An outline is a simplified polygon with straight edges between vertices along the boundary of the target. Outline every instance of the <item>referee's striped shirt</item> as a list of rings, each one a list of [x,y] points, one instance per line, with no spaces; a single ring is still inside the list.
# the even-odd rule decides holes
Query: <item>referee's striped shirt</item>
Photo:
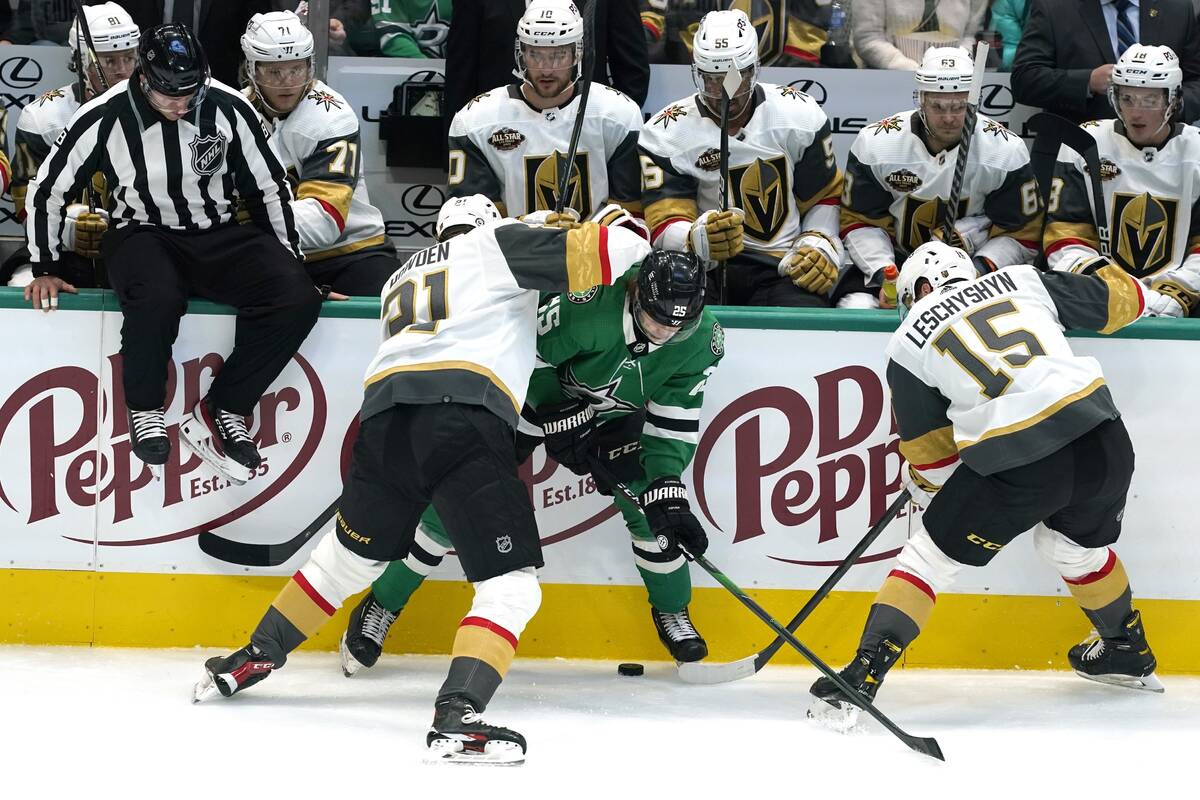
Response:
[[[66,203],[78,197],[96,171],[105,175],[113,227],[146,224],[181,231],[196,231],[236,222],[237,201],[240,197],[254,224],[275,237],[298,257],[302,257],[291,207],[292,196],[280,158],[254,109],[241,93],[213,79],[202,102],[180,121],[168,121],[149,105],[137,74],[79,108],[42,164],[28,191],[27,238],[35,275],[53,274],[59,255]]]

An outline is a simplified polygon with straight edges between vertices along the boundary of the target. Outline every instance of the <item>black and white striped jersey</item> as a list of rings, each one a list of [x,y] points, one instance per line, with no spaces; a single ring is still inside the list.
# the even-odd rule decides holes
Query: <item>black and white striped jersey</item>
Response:
[[[239,199],[255,225],[274,236],[298,257],[302,256],[291,207],[292,198],[284,166],[255,110],[239,92],[213,79],[202,102],[183,119],[169,122],[150,106],[135,75],[82,106],[73,116],[40,167],[27,192],[27,237],[36,275],[51,273],[59,255],[65,204],[77,198],[93,172],[103,173],[109,193],[109,208],[114,228],[143,223],[183,232],[203,230],[235,222]]]

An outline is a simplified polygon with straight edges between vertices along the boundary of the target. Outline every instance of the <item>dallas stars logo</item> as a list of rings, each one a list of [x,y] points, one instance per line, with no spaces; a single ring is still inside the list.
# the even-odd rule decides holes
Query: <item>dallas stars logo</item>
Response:
[[[681,118],[687,116],[688,112],[682,105],[674,105],[665,109],[654,119],[652,124],[661,124],[664,128],[668,127],[670,123],[676,121]]]
[[[586,400],[597,414],[601,414],[611,411],[621,411],[629,413],[640,411],[639,407],[616,396],[621,382],[620,378],[603,385],[595,387],[587,385],[578,379],[574,372],[572,365],[568,365],[562,380],[563,387],[567,394],[576,398]]]
[[[881,133],[887,133],[901,130],[901,120],[899,116],[894,116],[882,120],[867,127],[873,130],[873,134],[877,135]]]
[[[310,99],[323,106],[326,111],[331,110],[331,107],[341,108],[342,104],[335,96],[328,92],[313,89],[306,99]]]
[[[987,120],[984,125],[983,130],[984,133],[990,133],[995,136],[999,136],[1005,140],[1009,138],[1010,134],[1009,130],[1001,124],[992,120]]]
[[[61,89],[54,89],[44,93],[38,100],[38,105],[40,106],[55,99],[64,97],[66,93]]]

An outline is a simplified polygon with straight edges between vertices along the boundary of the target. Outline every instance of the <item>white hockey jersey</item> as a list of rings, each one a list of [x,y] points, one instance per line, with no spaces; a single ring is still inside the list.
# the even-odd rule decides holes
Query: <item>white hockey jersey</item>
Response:
[[[317,79],[310,87],[295,109],[282,118],[272,118],[255,99],[252,87],[242,89],[263,118],[289,175],[295,197],[292,208],[306,261],[313,262],[374,247],[388,247],[382,213],[371,204],[365,179],[364,155],[361,151],[359,116],[345,98],[326,84]]]
[[[755,88],[751,116],[743,128],[729,139],[729,205],[744,210],[744,245],[746,254],[767,254],[777,262],[806,231],[818,234],[840,250],[838,235],[838,204],[843,180],[833,149],[829,120],[814,99],[791,87],[760,82]],[[666,227],[677,221],[694,221],[702,211],[720,208],[720,123],[702,109],[696,94],[668,105],[645,122],[639,142],[643,158],[645,216],[655,242]]]
[[[519,83],[497,88],[476,97],[454,116],[449,133],[449,196],[456,197],[481,193],[497,204],[503,214],[516,217],[539,210],[554,210],[558,196],[560,163],[565,161],[580,99],[575,94],[564,106],[538,111],[523,98]],[[642,119],[639,107],[622,92],[600,84],[592,84],[566,204],[586,219],[611,200],[638,214],[641,210],[641,174],[636,147]]]
[[[382,343],[366,372],[364,405],[360,416],[365,419],[393,405],[450,402],[483,405],[515,427],[534,365],[537,328],[536,313],[540,292],[585,291],[597,285],[611,283],[613,272],[622,272],[644,256],[648,248],[643,238],[622,229],[618,233],[590,221],[573,230],[532,226],[513,220],[502,220],[417,252],[392,276],[381,291]]]
[[[916,302],[889,341],[887,375],[904,458],[930,483],[939,487],[961,460],[977,472],[986,475],[1035,461],[1057,450],[1106,419],[1119,417],[1096,359],[1074,355],[1062,331],[1077,327],[1110,333],[1138,319],[1145,307],[1141,284],[1110,262],[1100,260],[1093,276],[1042,272],[1029,265],[1012,265],[968,282],[950,284]]]
[[[1109,230],[1112,260],[1134,276],[1142,278],[1159,291],[1176,299],[1188,313],[1200,303],[1200,130],[1179,124],[1161,147],[1137,148],[1123,133],[1118,120],[1087,122],[1083,126],[1096,140],[1100,160],[1101,186]],[[1054,269],[1071,269],[1099,253],[1099,239],[1092,204],[1091,185],[1083,158],[1065,146],[1060,154],[1050,198],[1044,242],[1049,266]]]
[[[917,110],[910,110],[869,125],[857,134],[847,161],[841,213],[841,234],[850,257],[869,281],[888,264],[900,265],[908,253],[932,238],[932,230],[940,228],[944,205],[951,190],[959,146],[931,155],[923,139],[923,125]],[[979,115],[973,136],[964,175],[957,218],[960,222],[983,217],[985,234],[974,254],[988,259],[996,267],[1031,261],[1037,251],[1042,215],[1036,179],[1032,171],[1028,151],[1022,140],[998,122]]]
[[[38,169],[57,139],[80,106],[76,94],[76,86],[72,84],[48,91],[24,107],[18,120],[15,138],[15,154],[11,189],[15,208],[19,219],[25,219],[25,201],[29,182],[36,177]]]

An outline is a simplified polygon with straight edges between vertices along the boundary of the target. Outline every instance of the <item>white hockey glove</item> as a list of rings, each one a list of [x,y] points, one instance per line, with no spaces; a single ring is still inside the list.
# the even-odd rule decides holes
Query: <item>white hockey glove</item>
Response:
[[[597,211],[590,219],[602,226],[611,227],[625,227],[641,236],[649,242],[650,236],[650,230],[644,221],[634,216],[625,208],[615,203],[610,203]]]
[[[90,212],[87,205],[76,203],[67,206],[62,238],[62,249],[72,251],[85,258],[98,258],[100,243],[104,233],[108,229],[109,215],[104,209],[97,209],[94,213]]]
[[[1146,302],[1144,316],[1169,317],[1181,317],[1185,315],[1182,305],[1172,297],[1156,290],[1147,288],[1145,292]]]
[[[928,481],[916,470],[910,464],[905,463],[901,471],[901,482],[903,487],[909,491],[913,502],[923,510],[928,507],[933,498],[941,487],[933,484]]]
[[[744,246],[744,213],[741,209],[732,208],[719,211],[712,210],[704,212],[691,226],[688,237],[688,244],[697,257],[703,261],[722,261],[727,260],[741,253]]]
[[[973,255],[977,249],[987,241],[991,226],[991,222],[989,218],[983,215],[961,218],[954,223],[950,245],[964,250],[969,255]],[[945,241],[943,229],[940,224],[931,230],[931,234],[938,240]]]
[[[576,210],[569,208],[564,208],[563,212],[559,214],[551,210],[544,210],[536,211],[521,217],[521,221],[527,224],[549,227],[555,227],[567,230],[578,228],[580,224],[580,216]]]
[[[828,239],[822,235],[814,233],[807,233],[800,236],[795,244],[781,260],[778,267],[779,274],[790,279],[799,288],[819,296],[826,296],[838,278],[837,262],[840,258],[840,253]]]

